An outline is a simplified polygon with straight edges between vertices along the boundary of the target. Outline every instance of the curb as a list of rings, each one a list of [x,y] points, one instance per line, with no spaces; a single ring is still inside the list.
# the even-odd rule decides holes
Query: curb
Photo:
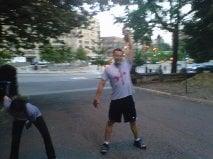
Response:
[[[180,98],[188,100],[195,102],[203,103],[212,104],[213,104],[213,101],[212,100],[208,100],[204,99],[194,98],[186,96],[179,95],[175,95],[171,93],[160,91],[151,89],[143,88],[135,86],[133,87],[139,90],[142,90],[150,92],[157,94],[165,95],[166,96],[170,96],[178,98]]]

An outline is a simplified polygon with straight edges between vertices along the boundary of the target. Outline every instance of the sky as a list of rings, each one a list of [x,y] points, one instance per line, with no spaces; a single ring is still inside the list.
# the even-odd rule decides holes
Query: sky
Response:
[[[122,16],[124,13],[124,7],[120,6],[116,6],[109,11],[102,12],[97,14],[96,19],[99,21],[100,25],[100,31],[101,37],[106,37],[110,36],[123,37],[122,33],[122,29],[123,25],[121,24],[114,24],[114,15],[118,16]],[[163,38],[165,42],[171,45],[172,42],[171,37],[171,33],[167,32],[168,31],[163,31],[159,29],[155,29],[153,33],[152,39],[154,40],[159,35]]]

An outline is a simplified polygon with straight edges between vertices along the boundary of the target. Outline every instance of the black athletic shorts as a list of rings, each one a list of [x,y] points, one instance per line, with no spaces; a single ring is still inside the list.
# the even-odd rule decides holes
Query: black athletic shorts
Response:
[[[136,113],[135,104],[132,95],[119,99],[115,100],[111,100],[109,112],[109,120],[113,122],[121,122],[122,114],[124,118],[124,122],[134,122],[136,119]]]

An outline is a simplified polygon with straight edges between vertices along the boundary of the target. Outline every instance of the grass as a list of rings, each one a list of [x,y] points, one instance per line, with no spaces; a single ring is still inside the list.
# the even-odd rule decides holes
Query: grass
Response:
[[[175,82],[163,82],[144,84],[140,85],[141,87],[146,88],[162,91],[167,92],[178,95],[182,95],[189,96],[195,98],[197,98],[211,100],[213,101],[213,73],[204,72],[196,75],[193,77],[183,81]],[[186,89],[187,87],[187,91],[186,93]]]

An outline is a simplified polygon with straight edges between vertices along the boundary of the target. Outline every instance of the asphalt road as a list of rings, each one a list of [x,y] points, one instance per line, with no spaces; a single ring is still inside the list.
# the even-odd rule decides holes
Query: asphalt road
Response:
[[[94,74],[89,74],[81,73],[75,74],[69,73],[71,74],[65,74],[61,73],[59,74],[19,74],[18,76],[19,88],[20,94],[29,96],[34,95],[40,95],[58,93],[68,92],[81,91],[96,89],[99,79],[100,75]],[[105,86],[109,88],[109,85]]]
[[[102,156],[99,152],[99,146],[103,141],[103,135],[105,124],[107,118],[108,104],[110,100],[110,90],[105,90],[100,109],[93,108],[91,104],[96,90],[89,90],[82,91],[74,91],[63,93],[47,94],[31,96],[30,101],[40,108],[48,125],[55,147],[58,159],[100,159],[104,158],[109,159],[212,159],[213,157],[213,105],[195,102],[181,98],[157,94],[137,89],[134,95],[135,99],[138,118],[137,120],[141,135],[144,139],[148,147],[146,151],[135,149],[132,145],[132,135],[128,124],[116,124],[113,130],[113,134],[111,148],[109,152],[106,156]],[[46,158],[43,144],[39,134],[35,127],[30,128],[32,129],[23,132],[20,153],[20,159],[44,159]],[[6,120],[0,124],[0,158],[7,158],[9,153],[10,145],[11,120]]]

